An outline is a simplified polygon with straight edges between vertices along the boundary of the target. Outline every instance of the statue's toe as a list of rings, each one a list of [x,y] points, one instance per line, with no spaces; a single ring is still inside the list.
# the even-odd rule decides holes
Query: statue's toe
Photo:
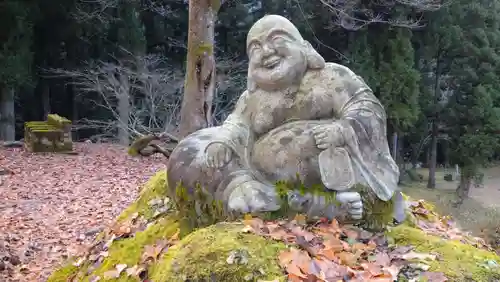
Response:
[[[353,219],[361,219],[363,214],[363,209],[361,208],[352,208],[348,211],[350,215]]]

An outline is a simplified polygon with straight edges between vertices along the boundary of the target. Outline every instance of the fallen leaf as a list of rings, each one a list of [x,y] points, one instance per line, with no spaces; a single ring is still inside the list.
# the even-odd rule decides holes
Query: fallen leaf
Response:
[[[329,249],[334,251],[335,252],[339,252],[343,250],[344,250],[344,246],[341,240],[335,237],[329,237],[328,239],[323,242],[323,244],[325,247],[325,249]]]
[[[290,251],[282,251],[278,256],[278,261],[281,267],[284,268],[293,261],[293,258],[294,254]]]
[[[401,258],[407,260],[415,260],[413,259],[425,261],[426,260],[436,260],[437,256],[432,254],[420,253],[419,253],[411,251],[407,253],[402,255],[401,254]]]
[[[289,264],[286,268],[286,270],[288,274],[288,278],[294,280],[292,279],[303,278],[307,278],[307,277],[301,270],[297,265],[293,264]],[[301,281],[300,279],[299,281]]]
[[[90,244],[97,233],[114,222],[116,216],[131,204],[138,196],[138,188],[157,172],[164,170],[163,156],[137,159],[127,156],[126,148],[110,143],[93,144],[73,142],[73,148],[77,155],[43,153],[45,154],[34,154],[26,151],[22,148],[0,148],[0,167],[12,173],[3,177],[1,208],[0,233],[19,237],[11,246],[17,250],[30,250],[29,266],[30,272],[22,277],[21,281],[45,281],[62,260],[72,257],[84,257],[84,250],[79,250],[80,246]],[[34,249],[29,246],[35,241],[41,246],[53,246],[52,251],[50,248]],[[95,255],[107,249],[103,246],[110,237],[107,237],[96,252],[87,255]],[[11,278],[4,277],[5,271],[0,273],[0,281],[9,281]],[[16,268],[12,274],[18,277],[20,268]],[[108,247],[115,239],[109,241]]]
[[[298,224],[301,225],[305,225],[307,221],[307,219],[306,215],[302,214],[296,214],[293,220]]]
[[[357,262],[357,258],[354,254],[347,252],[344,251],[337,254],[337,255],[343,265],[352,266],[356,264]]]
[[[82,265],[83,263],[84,261],[85,263],[85,258],[82,257],[80,258],[75,262],[72,264],[77,267],[78,267]]]
[[[126,269],[127,276],[130,277],[140,277],[140,276],[146,269],[142,266],[135,265],[131,267]]]
[[[253,221],[253,218],[251,214],[245,214],[243,218],[243,223],[248,226],[251,226]]]
[[[390,266],[391,260],[388,254],[386,253],[378,253],[376,254],[375,255],[375,259],[374,263],[377,265],[384,267]]]
[[[148,245],[144,247],[144,251],[142,255],[142,262],[155,261],[156,261],[164,249],[167,247],[168,243],[166,240],[158,240],[156,244],[152,245]]]
[[[179,240],[180,229],[178,227],[176,231],[169,239],[170,242],[175,242]]]
[[[127,265],[125,264],[120,264],[116,265],[116,270],[120,272],[120,273],[127,268]]]
[[[247,251],[243,249],[237,249],[239,250],[235,250],[231,251],[226,261],[229,264],[246,264],[248,263],[249,255],[248,251]]]
[[[442,282],[449,281],[444,274],[445,273],[439,272],[424,272],[419,275],[423,278],[427,279],[427,282]]]

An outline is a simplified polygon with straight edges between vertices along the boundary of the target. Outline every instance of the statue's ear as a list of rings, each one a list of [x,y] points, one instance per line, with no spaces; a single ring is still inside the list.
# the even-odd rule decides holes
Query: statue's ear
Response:
[[[325,67],[325,61],[323,57],[316,51],[308,41],[304,40],[304,42],[306,53],[306,57],[309,70],[310,69],[321,69]]]
[[[253,93],[257,88],[257,86],[255,82],[252,78],[251,72],[251,68],[249,64],[247,76],[247,89],[249,93]]]

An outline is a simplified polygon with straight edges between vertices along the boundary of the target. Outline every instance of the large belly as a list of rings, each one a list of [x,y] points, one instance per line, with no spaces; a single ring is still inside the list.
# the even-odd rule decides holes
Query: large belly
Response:
[[[299,176],[305,185],[321,184],[321,179],[318,162],[318,156],[321,151],[317,147],[311,130],[314,126],[333,122],[330,120],[324,120],[320,121],[297,121],[288,123],[278,127],[264,135],[255,143],[251,157],[253,165],[266,177],[271,181],[276,181],[280,180],[289,181],[294,181]]]

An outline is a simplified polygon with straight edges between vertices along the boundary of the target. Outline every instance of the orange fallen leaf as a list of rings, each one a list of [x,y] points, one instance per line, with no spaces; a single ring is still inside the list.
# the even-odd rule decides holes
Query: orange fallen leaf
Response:
[[[281,267],[286,268],[286,266],[292,262],[293,258],[293,253],[290,251],[282,251],[278,256],[278,261]]]
[[[169,239],[170,242],[174,242],[179,240],[180,229],[178,227],[176,231]]]
[[[168,243],[166,240],[158,240],[156,244],[152,245],[148,245],[144,247],[144,251],[142,255],[142,262],[146,262],[151,260],[155,262],[163,250],[167,247]]]
[[[344,229],[346,230],[343,230],[343,232],[348,238],[356,240],[354,239],[356,239],[360,236],[359,235],[357,231],[348,229]]]
[[[339,253],[338,252],[337,256],[340,260],[342,264],[349,266],[353,266],[356,265],[357,259],[357,258],[354,254],[347,252],[344,251]]]
[[[243,218],[243,223],[246,225],[251,226],[252,224],[252,222],[253,218],[251,214],[245,214]]]
[[[297,224],[301,225],[305,225],[307,220],[307,219],[306,215],[302,214],[296,214],[293,220],[296,221]]]
[[[330,249],[322,249],[318,252],[318,256],[321,256],[328,259],[333,261],[337,261],[338,259],[334,250],[329,248]]]
[[[362,243],[356,243],[351,247],[353,251],[369,251],[370,249],[371,248],[367,245]]]
[[[330,224],[330,228],[331,232],[336,233],[340,232],[341,231],[338,221],[335,219],[333,219]]]
[[[329,237],[328,239],[323,242],[323,244],[325,247],[325,249],[329,249],[334,251],[335,252],[339,252],[343,250],[344,250],[344,242],[339,239],[335,237]]]
[[[292,277],[303,278],[307,278],[307,277],[301,270],[298,266],[292,263],[293,264],[289,264],[286,268],[286,270],[290,279]]]

